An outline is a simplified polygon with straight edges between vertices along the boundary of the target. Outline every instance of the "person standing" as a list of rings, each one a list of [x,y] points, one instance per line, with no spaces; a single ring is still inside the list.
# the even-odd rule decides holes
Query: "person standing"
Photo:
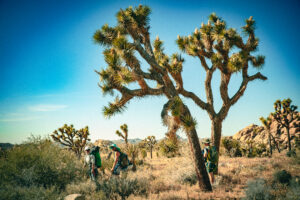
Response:
[[[98,173],[97,167],[96,165],[95,156],[90,152],[91,150],[89,146],[86,146],[85,149],[85,153],[86,153],[85,157],[85,161],[84,165],[89,167],[88,171],[89,177],[90,175],[91,180],[96,181],[96,180]]]
[[[215,146],[211,146],[210,144],[210,140],[208,139],[207,138],[204,142],[205,148],[204,146],[204,151],[203,155],[206,163],[205,163],[207,171],[209,175],[209,178],[212,185],[214,182],[214,173],[218,172],[217,171],[217,166],[218,154]]]

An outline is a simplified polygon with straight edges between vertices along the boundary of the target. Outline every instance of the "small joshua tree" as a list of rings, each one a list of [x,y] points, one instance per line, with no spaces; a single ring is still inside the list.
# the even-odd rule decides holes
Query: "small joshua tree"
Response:
[[[263,125],[265,130],[266,130],[268,135],[269,149],[271,156],[272,154],[272,150],[271,137],[270,126],[272,122],[271,118],[269,117],[266,118],[266,119],[262,117],[260,117],[260,120]]]
[[[128,128],[127,124],[124,124],[120,126],[120,130],[121,129],[123,133],[121,133],[118,129],[116,132],[117,135],[123,139],[124,139],[126,146],[128,146]]]
[[[152,151],[154,146],[157,142],[155,138],[155,136],[148,136],[145,140],[146,144],[149,148],[150,152],[150,156],[152,160]]]
[[[297,106],[293,105],[291,105],[292,100],[288,98],[288,99],[281,100],[283,101],[278,100],[274,103],[274,107],[275,111],[272,115],[273,117],[281,126],[286,128],[288,139],[288,148],[290,152],[291,150],[291,139],[289,129],[290,131],[290,124],[294,119],[299,118],[297,110]]]
[[[131,159],[133,164],[133,166],[132,170],[135,171],[136,169],[136,164],[135,160],[138,155],[138,149],[137,145],[131,144],[128,143],[128,128],[127,124],[124,124],[120,126],[120,130],[121,129],[123,133],[121,133],[118,129],[116,132],[117,135],[123,139],[124,139],[126,147],[126,149],[125,147],[126,152]]]
[[[83,149],[88,141],[90,141],[89,136],[89,131],[88,126],[79,130],[76,130],[73,125],[68,126],[66,123],[63,127],[59,128],[52,133],[51,136],[53,140],[67,147],[74,152],[80,159]]]

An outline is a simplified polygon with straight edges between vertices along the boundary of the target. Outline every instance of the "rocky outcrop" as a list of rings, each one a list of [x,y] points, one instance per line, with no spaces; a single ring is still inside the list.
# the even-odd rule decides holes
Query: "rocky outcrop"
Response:
[[[71,194],[67,196],[63,199],[66,200],[85,200],[85,197],[83,195],[79,194]]]
[[[259,126],[254,124],[252,124],[237,132],[233,137],[233,139],[239,140],[243,143],[251,140],[256,143],[263,143],[267,144],[268,142],[268,138],[267,131],[265,130],[263,126]],[[286,128],[280,126],[277,121],[273,120],[270,127],[270,131],[273,136],[278,143],[279,143],[281,147],[286,148],[288,144],[288,140]],[[296,119],[290,123],[290,129],[291,143],[294,144],[296,139],[296,138],[300,139],[300,119]],[[298,111],[298,116],[300,116],[300,114]]]

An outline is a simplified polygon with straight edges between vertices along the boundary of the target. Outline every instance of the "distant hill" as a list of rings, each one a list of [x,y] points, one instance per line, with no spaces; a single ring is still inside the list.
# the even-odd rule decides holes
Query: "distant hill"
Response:
[[[15,145],[8,143],[0,143],[0,148],[1,150],[5,150],[13,147]]]
[[[95,141],[94,144],[100,146],[109,146],[111,144],[123,144],[124,142],[125,141],[120,139],[118,140],[105,140],[99,139]],[[137,138],[133,139],[128,139],[128,142],[132,144],[137,144],[142,141],[141,139]]]

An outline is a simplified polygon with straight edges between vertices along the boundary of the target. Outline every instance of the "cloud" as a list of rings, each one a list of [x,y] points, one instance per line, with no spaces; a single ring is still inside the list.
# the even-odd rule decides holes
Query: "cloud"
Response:
[[[12,122],[23,121],[27,121],[39,119],[39,117],[24,117],[12,118],[9,117],[5,118],[0,118],[0,122]]]
[[[67,107],[67,105],[63,105],[47,104],[40,104],[38,105],[31,106],[28,108],[32,111],[43,112],[55,111],[63,109]]]

